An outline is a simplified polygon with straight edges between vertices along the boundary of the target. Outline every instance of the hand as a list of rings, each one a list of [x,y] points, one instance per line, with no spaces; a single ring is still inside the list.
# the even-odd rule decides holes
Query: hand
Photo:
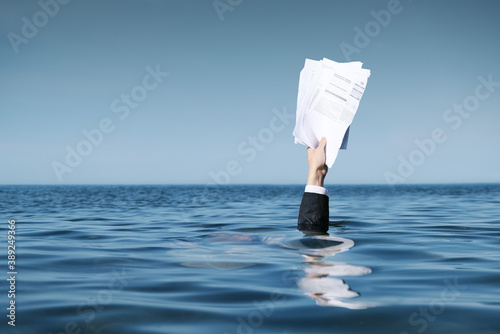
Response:
[[[308,148],[307,150],[309,169],[307,185],[314,185],[324,187],[324,179],[328,171],[327,165],[325,164],[326,160],[326,150],[325,152],[326,144],[326,138],[322,137],[316,149]]]

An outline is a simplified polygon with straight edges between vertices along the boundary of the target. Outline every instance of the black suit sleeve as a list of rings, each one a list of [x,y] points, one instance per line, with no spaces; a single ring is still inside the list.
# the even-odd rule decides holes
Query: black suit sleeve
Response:
[[[298,223],[298,230],[303,231],[325,232],[328,231],[329,225],[329,199],[327,195],[318,194],[314,193],[304,192],[299,212]]]

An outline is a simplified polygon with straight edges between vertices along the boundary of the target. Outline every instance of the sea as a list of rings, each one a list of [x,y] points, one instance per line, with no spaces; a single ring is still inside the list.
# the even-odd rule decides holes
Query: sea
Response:
[[[396,334],[431,333],[500,333],[500,184],[454,184],[450,185],[329,185],[330,223],[328,234],[305,234],[297,229],[297,218],[304,185],[234,185],[222,186],[172,185],[0,186],[0,249],[2,278],[0,285],[0,333],[39,334],[131,333],[309,334],[332,333],[392,333]]]

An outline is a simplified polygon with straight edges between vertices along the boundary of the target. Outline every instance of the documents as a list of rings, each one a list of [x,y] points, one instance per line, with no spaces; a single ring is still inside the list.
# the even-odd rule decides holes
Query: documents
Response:
[[[300,73],[297,103],[296,124],[293,134],[296,142],[315,149],[318,145],[320,140],[323,136],[327,138],[326,155],[326,164],[330,168],[336,159],[339,149],[346,149],[349,135],[349,127],[355,115],[366,86],[367,80],[370,75],[370,70],[362,68],[362,62],[339,63],[325,58],[320,61],[306,59],[304,67]]]

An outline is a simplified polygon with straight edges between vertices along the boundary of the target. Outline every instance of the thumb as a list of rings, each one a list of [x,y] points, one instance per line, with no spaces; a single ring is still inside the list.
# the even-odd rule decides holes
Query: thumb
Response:
[[[317,148],[324,149],[326,145],[326,138],[324,137],[322,137],[319,143]]]

